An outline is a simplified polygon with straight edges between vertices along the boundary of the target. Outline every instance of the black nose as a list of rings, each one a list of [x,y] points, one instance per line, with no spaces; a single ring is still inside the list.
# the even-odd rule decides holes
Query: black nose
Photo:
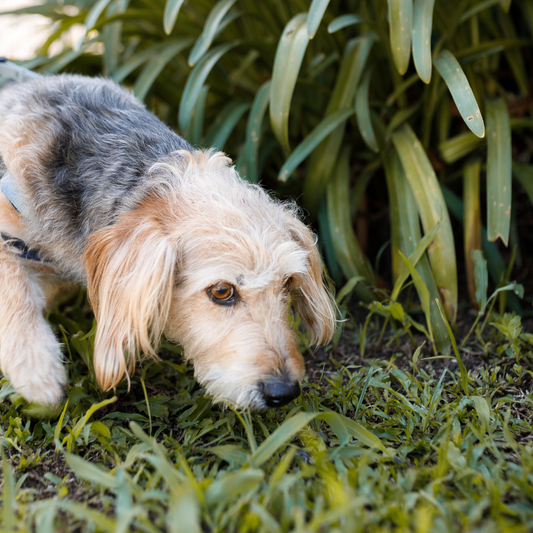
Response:
[[[263,394],[265,402],[268,407],[279,407],[285,405],[300,395],[301,391],[300,385],[297,381],[291,382],[287,382],[280,379],[274,379],[260,384],[260,388]]]

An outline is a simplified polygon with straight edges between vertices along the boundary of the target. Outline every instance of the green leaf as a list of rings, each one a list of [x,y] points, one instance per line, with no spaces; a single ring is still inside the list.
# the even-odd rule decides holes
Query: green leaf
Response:
[[[482,427],[482,431],[484,434],[488,432],[490,428],[490,407],[487,401],[484,397],[478,396],[472,396],[471,398],[472,400]]]
[[[203,30],[201,34],[195,43],[190,53],[188,60],[189,66],[194,66],[205,54],[211,45],[213,40],[216,36],[223,18],[229,10],[234,4],[236,0],[219,0],[211,10],[206,20]]]
[[[127,76],[146,61],[160,52],[163,48],[167,46],[167,43],[159,43],[149,47],[134,54],[117,69],[114,72],[111,76],[113,80],[120,84]]]
[[[472,250],[472,258],[474,263],[475,285],[476,288],[475,295],[478,306],[480,310],[484,310],[487,302],[488,276],[487,261],[484,259],[482,250]]]
[[[93,29],[98,19],[101,14],[106,8],[112,0],[98,0],[93,6],[90,10],[85,20],[85,34],[86,34]]]
[[[179,11],[181,7],[185,0],[167,0],[165,7],[164,16],[164,31],[169,36],[173,29],[176,22]]]
[[[398,252],[405,264],[412,278],[421,302],[421,305],[425,315],[430,335],[430,339],[433,343],[434,338],[432,331],[432,325],[430,303],[430,296],[428,288],[415,268],[405,256],[400,252]]]
[[[358,15],[350,14],[346,14],[340,16],[336,18],[329,24],[327,29],[330,34],[340,30],[344,28],[364,21],[365,19]]]
[[[440,300],[437,299],[436,302],[437,305],[447,329],[450,337],[460,372],[462,385],[465,396],[469,396],[469,392],[468,388],[469,380],[468,373],[460,355],[455,338],[446,317],[445,311],[442,307]]]
[[[336,81],[335,86],[324,115],[325,118],[340,110],[352,108],[355,94],[371,49],[377,38],[376,33],[370,32],[359,38],[350,40],[346,45],[343,60]],[[303,199],[310,211],[314,213],[318,212],[328,182],[337,162],[345,130],[345,123],[341,123],[313,152],[309,161],[307,174],[305,182]]]
[[[182,39],[166,44],[157,54],[155,58],[147,64],[138,77],[134,87],[134,94],[139,100],[143,101],[155,80],[169,61],[192,43],[192,39]]]
[[[102,531],[111,532],[116,531],[115,520],[109,517],[103,512],[90,508],[84,503],[80,503],[64,499],[53,502],[64,511],[72,515],[77,519],[86,521],[95,525]]]
[[[187,136],[187,140],[191,143],[192,146],[200,146],[203,134],[204,120],[205,105],[207,94],[209,90],[209,86],[205,85],[202,88],[194,109],[190,126]]]
[[[330,1],[331,0],[312,0],[312,2],[308,12],[307,29],[309,39],[313,39],[317,31],[324,14]]]
[[[393,134],[393,141],[415,198],[425,233],[429,232],[437,222],[441,222],[441,228],[428,252],[432,270],[439,293],[444,302],[448,318],[454,323],[457,311],[457,277],[454,240],[449,216],[440,186],[432,166],[420,142],[410,127],[406,124]]]
[[[112,403],[116,402],[117,398],[115,395],[114,397],[92,405],[87,411],[83,417],[77,422],[72,431],[72,435],[69,435],[68,439],[72,438],[76,440],[92,415],[98,410]],[[71,441],[69,444],[69,452],[72,448],[73,442]]]
[[[220,445],[222,446],[211,447],[206,449],[207,452],[212,453],[216,455],[225,461],[231,464],[235,464],[241,467],[249,459],[249,455],[246,450],[239,446],[235,445]]]
[[[398,72],[402,75],[406,72],[409,64],[411,49],[411,44],[413,17],[413,0],[388,0],[390,28],[390,38],[392,55]]]
[[[236,42],[229,44],[223,44],[216,47],[206,54],[202,59],[192,70],[185,85],[179,107],[179,125],[182,133],[186,133],[189,127],[194,109],[201,92],[201,89],[207,77],[212,69],[221,57],[227,52],[236,46]]]
[[[408,258],[409,263],[415,267],[423,256],[428,247],[432,243],[440,228],[440,223],[438,223],[419,240],[415,247],[411,252]],[[409,268],[404,267],[398,277],[391,294],[391,300],[396,301],[398,298],[402,287],[409,274]],[[399,256],[399,249],[398,254]]]
[[[368,285],[372,285],[372,274],[352,228],[350,208],[349,182],[350,178],[349,167],[350,149],[346,148],[342,152],[333,173],[332,179],[327,190],[327,202],[329,223],[333,245],[337,259],[346,278],[350,278],[362,276]],[[368,303],[375,299],[373,293],[360,282],[354,290],[360,299]]]
[[[265,439],[251,456],[250,461],[255,467],[259,467],[268,460],[283,446],[290,442],[294,436],[306,426],[308,425],[310,421],[316,417],[317,413],[313,413],[299,412],[294,416],[285,420],[278,428]]]
[[[529,165],[522,165],[514,161],[513,161],[512,165],[513,165],[512,171],[514,176],[519,182],[525,190],[529,197],[531,203],[533,204],[533,166]]]
[[[468,131],[457,135],[444,141],[439,144],[439,150],[442,158],[445,162],[450,164],[455,162],[470,153],[477,148],[483,143],[483,140],[475,135]]]
[[[282,181],[286,181],[302,161],[333,131],[342,124],[353,114],[353,110],[349,109],[342,109],[324,118],[305,138],[295,149],[283,165],[278,176],[278,180]]]
[[[225,144],[231,133],[243,115],[250,108],[250,104],[248,102],[236,101],[232,101],[223,109],[217,117],[205,139],[205,147],[212,147],[217,150],[223,150]]]
[[[456,59],[451,52],[447,50],[443,50],[439,56],[434,62],[435,67],[441,75],[446,83],[461,115],[467,125],[474,134],[481,138],[485,136],[485,125],[477,102],[464,72]]]
[[[251,183],[257,183],[258,179],[258,154],[259,146],[261,141],[264,116],[270,100],[270,88],[271,82],[268,81],[264,83],[256,94],[248,120],[246,139],[244,150],[244,158],[242,155],[242,150],[237,167],[240,174]]]
[[[488,240],[495,241],[499,236],[507,247],[508,242],[511,216],[512,183],[511,134],[509,120],[509,113],[504,99],[499,100],[486,102],[487,122],[487,220]]]
[[[293,93],[306,49],[309,41],[307,30],[307,13],[300,13],[291,19],[284,29],[278,44],[274,63],[271,87],[270,104],[270,115],[272,130],[277,139],[286,151],[290,151],[288,132],[289,111]]]
[[[434,4],[435,0],[414,0],[413,43],[412,41],[413,57],[415,67],[421,79],[428,85],[431,79],[432,64],[431,49],[431,40]]]
[[[199,533],[202,531],[201,522],[201,509],[198,500],[192,491],[187,487],[182,486],[172,491],[169,502],[168,511],[166,518],[167,529],[169,533]]]
[[[235,501],[238,497],[244,493],[248,495],[257,489],[264,479],[265,475],[263,470],[248,468],[241,471],[232,472],[223,476],[215,481],[206,489],[205,494],[207,504],[221,506],[231,501]]]
[[[6,532],[15,532],[16,520],[15,510],[16,506],[16,495],[14,475],[11,465],[8,463],[3,444],[0,444],[2,459],[2,472],[3,476],[2,499],[2,526]]]
[[[364,281],[364,276],[357,276],[349,279],[339,292],[335,296],[335,300],[338,306],[342,305],[344,299],[350,296],[356,286],[359,282]]]
[[[358,89],[357,90],[355,102],[355,110],[358,127],[364,142],[369,148],[375,152],[379,151],[378,145],[371,121],[369,101],[368,100],[369,86],[372,74],[372,69],[369,69],[365,74]]]
[[[118,487],[116,477],[111,474],[106,470],[92,463],[87,461],[76,455],[64,451],[65,461],[78,478],[88,480],[99,484],[108,489],[114,489]]]
[[[103,29],[104,39],[104,73],[112,74],[116,70],[119,60],[121,48],[122,26],[122,22],[115,22],[106,25]],[[108,15],[120,14],[125,12],[129,0],[115,0],[107,10]]]
[[[470,300],[473,302],[479,301],[476,295],[476,276],[473,255],[474,251],[481,251],[482,245],[482,231],[481,216],[480,193],[480,183],[481,159],[471,159],[465,165],[463,171],[463,203],[464,201],[463,220],[464,250],[467,284]]]

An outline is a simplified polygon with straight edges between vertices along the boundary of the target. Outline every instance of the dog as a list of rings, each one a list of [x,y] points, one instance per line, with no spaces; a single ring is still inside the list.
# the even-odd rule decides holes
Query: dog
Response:
[[[305,225],[295,204],[273,200],[261,187],[242,180],[224,153],[195,149],[151,113],[126,90],[109,80],[72,75],[49,75],[0,88],[0,147],[2,186],[0,200],[0,367],[15,389],[28,401],[53,406],[61,402],[66,379],[60,344],[42,314],[72,284],[86,285],[97,323],[93,365],[99,385],[107,391],[134,372],[136,359],[143,355],[156,358],[155,348],[162,335],[183,347],[185,358],[192,361],[196,378],[213,400],[226,402],[240,408],[261,409],[283,405],[299,396],[305,368],[290,321],[292,310],[297,311],[313,345],[329,342],[336,326],[334,301],[326,285],[315,235]]]

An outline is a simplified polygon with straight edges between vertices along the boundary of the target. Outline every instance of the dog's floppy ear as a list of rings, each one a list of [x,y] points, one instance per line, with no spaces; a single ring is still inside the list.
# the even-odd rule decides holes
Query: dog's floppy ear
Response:
[[[308,271],[302,277],[301,284],[292,296],[292,302],[310,334],[311,344],[325,344],[331,340],[336,328],[336,304],[331,294],[325,286],[323,276],[324,272],[320,255],[316,243],[316,237],[307,226],[297,219],[293,219],[289,230],[293,239],[306,249],[308,253]]]
[[[117,223],[98,230],[90,238],[85,251],[85,260],[88,277],[88,291],[97,322],[94,357],[94,368],[98,382],[105,391],[118,384],[126,372],[134,372],[136,354],[140,352],[155,357],[154,347],[162,334],[170,308],[176,258],[176,253],[155,210],[142,207],[122,215]]]

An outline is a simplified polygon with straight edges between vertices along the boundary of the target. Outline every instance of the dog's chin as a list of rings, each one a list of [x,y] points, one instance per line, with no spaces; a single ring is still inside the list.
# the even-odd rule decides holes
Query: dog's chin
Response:
[[[239,387],[236,383],[233,387],[225,383],[222,387],[217,382],[203,383],[208,395],[214,403],[221,403],[232,407],[241,410],[249,409],[253,411],[263,411],[268,408],[259,385],[245,388]],[[233,391],[234,394],[228,395],[228,391]]]

